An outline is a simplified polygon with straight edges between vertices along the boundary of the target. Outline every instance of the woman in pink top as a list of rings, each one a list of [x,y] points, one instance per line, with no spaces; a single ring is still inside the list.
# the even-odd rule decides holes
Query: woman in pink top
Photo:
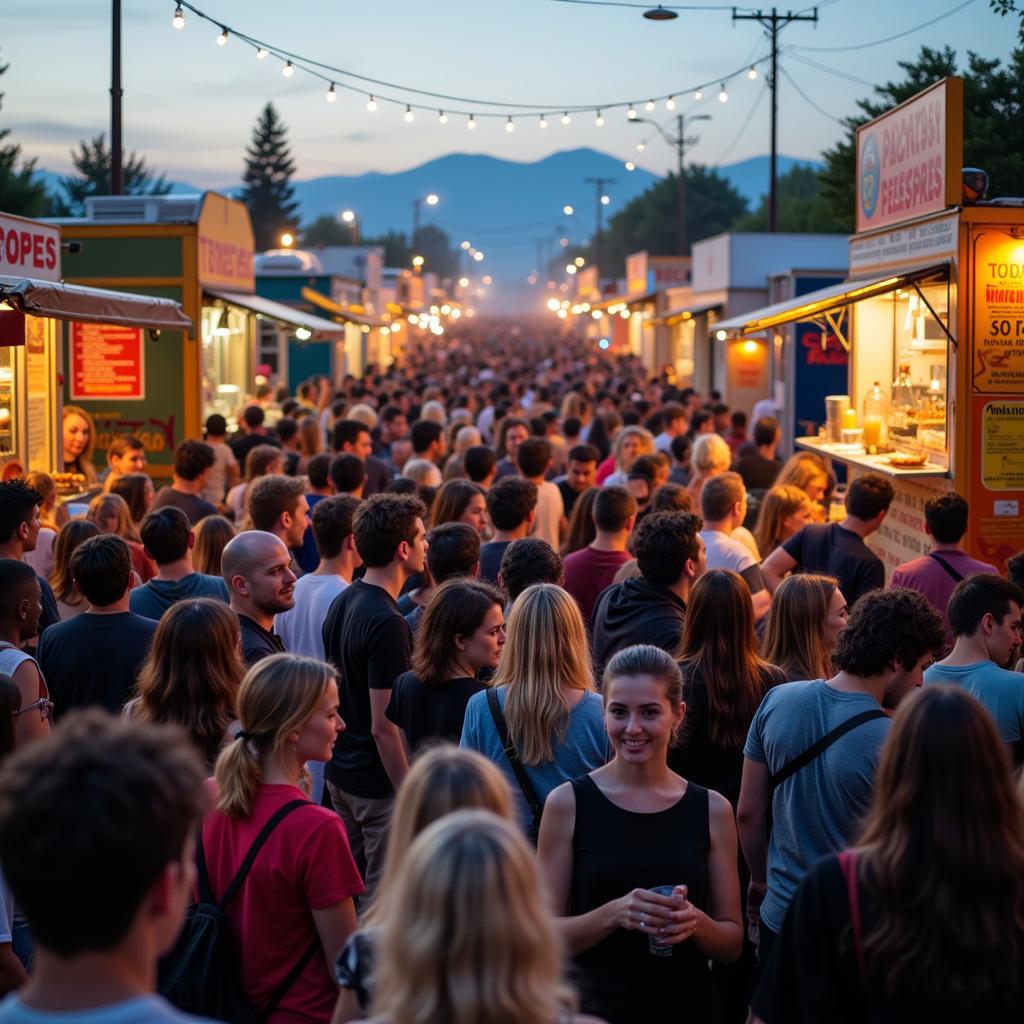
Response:
[[[354,897],[365,891],[341,821],[334,812],[308,802],[307,760],[329,761],[335,740],[345,726],[339,716],[336,674],[324,661],[283,653],[259,661],[242,680],[237,705],[240,732],[218,757],[212,788],[215,806],[202,825],[202,848],[214,897],[220,900],[264,825],[287,804],[299,804],[279,822],[258,854],[241,889],[227,908],[243,991],[270,1024],[329,1021],[339,991],[331,973],[335,958],[357,925]],[[281,992],[286,980],[299,964],[303,965],[293,983]]]

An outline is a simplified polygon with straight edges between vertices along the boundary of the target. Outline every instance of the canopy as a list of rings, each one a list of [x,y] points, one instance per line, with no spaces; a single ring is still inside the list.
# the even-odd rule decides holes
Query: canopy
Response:
[[[843,282],[715,323],[715,330],[733,333],[750,334],[788,323],[815,319],[837,311],[855,302],[891,292],[909,285],[915,285],[928,280],[940,280],[949,277],[949,263],[939,263],[887,274],[873,278]]]
[[[257,295],[206,289],[206,294],[289,326],[305,329],[315,334],[341,334],[344,328],[334,322]]]
[[[110,324],[154,330],[179,330],[191,333],[194,326],[176,301],[139,294],[25,278],[0,276],[0,299],[28,315],[80,322]]]
[[[625,308],[655,300],[657,296],[657,291],[650,291],[645,293],[612,297],[591,304],[591,310],[606,310],[610,311],[613,306]]]
[[[301,293],[303,298],[319,308],[328,312],[342,320],[348,321],[362,326],[373,327],[384,326],[384,321],[366,314],[354,312],[347,308],[342,306],[316,290],[305,286]]]
[[[722,305],[722,301],[710,301],[693,303],[666,311],[658,315],[654,320],[655,324],[671,326],[679,322],[709,311]]]

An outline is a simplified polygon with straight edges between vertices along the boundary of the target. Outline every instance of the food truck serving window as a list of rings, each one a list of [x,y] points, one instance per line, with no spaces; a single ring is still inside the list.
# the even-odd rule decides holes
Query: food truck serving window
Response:
[[[202,368],[203,418],[212,413],[219,413],[228,419],[230,430],[236,425],[236,416],[247,398],[249,354],[249,313],[237,307],[220,305],[214,306],[204,305],[202,309]]]

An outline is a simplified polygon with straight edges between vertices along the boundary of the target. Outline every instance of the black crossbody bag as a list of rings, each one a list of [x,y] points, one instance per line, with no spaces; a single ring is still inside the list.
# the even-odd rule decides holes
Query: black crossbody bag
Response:
[[[520,759],[514,744],[511,739],[506,721],[495,689],[489,687],[487,691],[487,702],[499,739],[524,797],[532,814],[532,824],[528,836],[536,846],[542,811],[542,805]]]

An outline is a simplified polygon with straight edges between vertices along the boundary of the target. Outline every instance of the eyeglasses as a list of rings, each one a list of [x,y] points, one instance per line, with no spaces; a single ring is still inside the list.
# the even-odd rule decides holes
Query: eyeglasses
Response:
[[[40,714],[41,720],[45,721],[51,719],[54,706],[54,702],[46,698],[41,698],[35,702],[20,709],[14,712],[14,716],[16,717],[32,710],[38,710]]]

